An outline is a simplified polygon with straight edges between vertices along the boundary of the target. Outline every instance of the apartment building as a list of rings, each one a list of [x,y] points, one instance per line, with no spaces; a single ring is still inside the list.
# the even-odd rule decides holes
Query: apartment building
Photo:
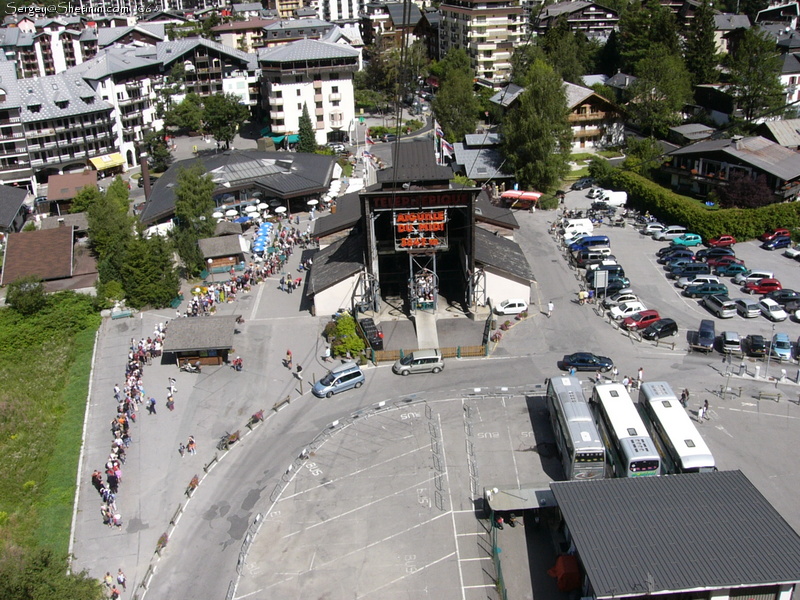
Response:
[[[422,13],[415,4],[406,5],[399,3],[369,2],[366,7],[362,21],[362,30],[365,44],[371,44],[380,39],[382,48],[387,48],[392,46],[400,48],[405,44],[411,44],[417,39],[414,33],[418,24],[422,18]]]
[[[272,136],[298,135],[299,131],[299,122],[304,106],[308,108],[315,131],[316,141],[320,144],[343,139],[355,116],[353,76],[361,67],[361,56],[360,51],[344,45],[314,40],[304,40],[258,51],[258,62],[262,75],[262,109],[268,114]]]
[[[594,2],[583,0],[573,0],[549,5],[542,10],[534,21],[534,29],[537,35],[543,35],[561,17],[565,18],[571,31],[582,31],[587,37],[605,41],[615,28],[619,20],[619,16],[617,12]]]
[[[216,26],[211,30],[223,45],[246,52],[254,52],[259,48],[264,46],[264,28],[279,20],[275,19],[252,18],[244,21],[234,21]]]
[[[320,19],[337,23],[357,21],[366,10],[367,0],[318,0],[312,4],[317,11],[317,15]]]
[[[444,57],[451,48],[464,48],[470,57],[476,76],[477,83],[492,88],[498,88],[507,82],[511,73],[511,56],[525,33],[526,26],[523,17],[523,9],[519,0],[443,0],[439,7],[441,12],[440,37],[441,56]]]
[[[268,48],[277,46],[300,40],[309,39],[319,39],[334,28],[334,24],[324,20],[313,18],[305,18],[301,19],[285,19],[277,20],[263,27],[262,46]]]

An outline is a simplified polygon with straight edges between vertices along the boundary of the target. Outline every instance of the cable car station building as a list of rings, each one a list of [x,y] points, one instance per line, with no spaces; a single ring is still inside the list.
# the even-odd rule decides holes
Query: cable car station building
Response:
[[[378,172],[377,184],[363,192],[339,198],[336,213],[315,221],[314,236],[320,239],[320,250],[315,259],[308,288],[316,314],[330,314],[341,308],[379,312],[384,303],[403,307],[404,313],[415,318],[419,343],[421,321],[432,320],[434,331],[437,312],[453,306],[473,317],[485,314],[490,303],[496,304],[509,297],[529,300],[533,273],[519,245],[511,239],[518,225],[510,209],[493,206],[481,188],[451,187],[452,170],[436,164],[431,141],[397,143],[394,166]],[[419,347],[438,347],[435,338],[428,338],[431,344]]]

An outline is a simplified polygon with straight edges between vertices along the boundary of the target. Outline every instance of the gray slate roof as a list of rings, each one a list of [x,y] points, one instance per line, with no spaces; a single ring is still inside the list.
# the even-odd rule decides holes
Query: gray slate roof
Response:
[[[97,34],[98,46],[101,48],[112,45],[123,37],[134,31],[138,32],[152,38],[155,43],[166,39],[165,27],[163,23],[152,23],[148,24],[137,24],[136,26],[122,27],[109,27],[97,29]]]
[[[795,74],[800,73],[800,61],[795,54],[784,54],[781,66],[781,74],[785,75],[790,74]]]
[[[521,248],[517,243],[502,236],[496,235],[480,227],[475,227],[475,260],[484,265],[492,267],[508,275],[530,281],[536,280],[532,270]]]
[[[464,138],[465,140],[464,145],[469,148],[492,147],[497,146],[501,143],[502,137],[501,133],[490,132],[480,134],[466,134]]]
[[[281,31],[290,30],[306,30],[310,28],[322,28],[333,27],[333,23],[313,17],[309,18],[283,19],[269,24],[264,27],[264,31],[271,31],[276,30]]]
[[[308,289],[310,296],[320,292],[358,273],[364,266],[364,249],[365,239],[363,235],[352,231],[347,237],[337,241],[317,253],[313,258],[314,263],[308,282]]]
[[[503,107],[509,107],[516,101],[519,95],[523,93],[526,89],[514,84],[509,84],[494,94],[490,99],[492,103],[497,104]],[[572,108],[590,96],[595,93],[593,90],[564,81],[563,85],[566,96],[568,107]],[[575,2],[571,2],[567,4],[581,4],[581,0]]]
[[[111,47],[100,51],[95,57],[70,69],[70,73],[79,73],[85,80],[99,81],[107,78],[112,75],[126,73],[159,65],[158,61],[152,57],[138,56],[138,48],[122,47]]]
[[[573,0],[549,5],[542,10],[539,18],[542,20],[549,19],[564,14],[578,12],[594,3],[583,0]]]
[[[236,60],[241,64],[247,64],[249,68],[256,68],[256,55],[244,52],[204,38],[196,37],[192,38],[183,38],[169,41],[159,42],[155,48],[155,56],[157,60],[167,66],[178,60],[183,60],[186,54],[192,52],[199,46],[215,50]],[[152,48],[146,48],[137,53],[141,56],[150,56],[154,53]]]
[[[63,226],[74,228],[74,231],[80,233],[84,233],[88,231],[88,220],[87,213],[83,212],[78,213],[65,214],[60,217],[54,216],[42,219],[40,225],[40,229],[52,229],[62,226],[59,221],[63,221]]]
[[[398,183],[411,183],[443,181],[449,181],[452,177],[452,170],[447,166],[436,165],[435,154],[433,143],[429,140],[418,140],[407,142],[399,142],[397,149],[396,165],[377,171],[377,181],[382,184],[394,182],[396,173],[396,179]]]
[[[415,27],[422,17],[421,11],[417,5],[413,3],[409,3],[407,14],[405,12],[404,3],[386,3],[385,6],[395,27]]]
[[[100,99],[99,95],[85,80],[73,73],[66,72],[44,77],[22,79],[12,85],[17,88],[14,99],[9,95],[5,106],[21,106],[21,121],[27,123],[93,113],[112,109],[112,105]],[[7,80],[3,64],[0,84],[9,93],[9,86],[4,85]],[[57,100],[69,101],[65,109],[56,105]],[[41,107],[36,113],[29,109],[35,104]]]
[[[567,106],[570,108],[574,108],[595,93],[592,89],[577,85],[572,83],[564,82],[564,89],[567,101]]]
[[[243,231],[242,224],[223,220],[219,221],[215,227],[214,236],[241,235]]]
[[[455,159],[455,166],[463,166],[466,176],[477,181],[483,181],[507,174],[500,169],[504,163],[504,158],[498,149],[490,148],[468,148],[462,143],[453,143]]]
[[[234,4],[232,6],[234,13],[241,12],[258,12],[263,10],[263,5],[259,2],[254,2],[250,3],[246,3]]]
[[[766,128],[774,138],[779,145],[787,147],[796,147],[800,146],[800,119],[787,119],[785,120],[767,121],[760,126],[760,128]]]
[[[198,245],[203,255],[204,259],[235,256],[243,253],[241,241],[241,237],[237,235],[226,235],[226,236],[207,238],[198,240]]]
[[[20,211],[27,195],[27,189],[15,187],[14,186],[0,185],[0,229],[8,229],[16,218]]]
[[[730,13],[720,13],[714,15],[715,30],[720,31],[730,31],[738,29],[749,29],[751,25],[749,18],[745,15],[734,14]]]
[[[151,224],[173,215],[175,203],[175,189],[179,170],[200,162],[218,185],[218,190],[251,184],[265,192],[265,197],[276,197],[284,199],[307,194],[324,193],[329,188],[336,157],[315,154],[234,150],[229,152],[189,159],[175,163],[156,181],[150,200],[146,205],[141,216],[141,222]]]
[[[336,212],[328,214],[314,221],[313,232],[313,236],[319,238],[325,237],[350,228],[356,225],[361,218],[361,204],[358,191],[339,197],[336,201]]]
[[[506,228],[511,229],[519,229],[519,224],[515,217],[514,212],[507,208],[493,205],[490,201],[488,193],[484,190],[481,190],[474,203],[475,220],[478,222],[486,222]]]
[[[632,75],[627,74],[623,73],[617,73],[605,81],[605,85],[619,89],[624,90],[631,86],[638,78]]]
[[[310,39],[305,39],[269,48],[258,48],[258,62],[276,63],[349,57],[356,57],[360,54],[358,50],[341,44],[326,42]]]
[[[742,138],[738,140],[728,139],[706,140],[672,151],[670,155],[677,156],[717,152],[730,156],[734,162],[740,162],[786,181],[792,180],[800,177],[800,155],[778,144],[760,136]]]
[[[582,563],[596,596],[600,599],[647,595],[649,577],[654,585],[651,593],[767,584],[800,581],[800,537],[740,471],[720,471],[711,473],[550,483],[551,488],[570,531]]]
[[[164,352],[185,352],[218,349],[230,349],[234,347],[234,334],[236,327],[236,320],[239,315],[230,316],[189,317],[170,320],[169,326],[163,349]]]
[[[490,101],[503,107],[509,107],[525,89],[518,85],[512,83],[502,88],[491,97]]]

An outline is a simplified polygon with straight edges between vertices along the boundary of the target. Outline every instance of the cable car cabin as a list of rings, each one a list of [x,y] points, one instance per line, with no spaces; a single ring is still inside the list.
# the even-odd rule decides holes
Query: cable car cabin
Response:
[[[500,198],[503,206],[509,208],[521,209],[526,210],[531,208],[536,205],[543,194],[539,192],[531,191],[523,191],[511,190],[503,193]]]

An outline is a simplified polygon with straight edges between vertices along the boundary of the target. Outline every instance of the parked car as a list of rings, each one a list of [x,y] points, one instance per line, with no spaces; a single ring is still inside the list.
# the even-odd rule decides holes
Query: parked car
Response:
[[[761,315],[761,310],[759,302],[751,298],[739,298],[734,300],[737,312],[739,315],[745,318],[754,318]]]
[[[736,307],[733,301],[726,295],[715,295],[705,295],[701,302],[709,311],[719,318],[731,318],[737,315]]]
[[[658,312],[654,310],[644,310],[625,318],[622,322],[621,326],[628,330],[638,330],[643,329],[661,319],[661,318]]]
[[[714,269],[714,273],[719,276],[734,277],[741,274],[745,274],[749,273],[749,269],[743,264],[735,263],[725,264],[726,265],[719,266]]]
[[[519,299],[509,299],[501,302],[495,307],[495,313],[499,315],[515,315],[528,310],[528,304],[525,300]]]
[[[744,264],[743,260],[734,256],[722,256],[718,257],[714,257],[708,258],[706,262],[712,267],[716,267],[731,264]]]
[[[776,301],[780,305],[785,307],[790,302],[800,300],[800,293],[790,289],[786,288],[766,293],[765,298],[769,298]]]
[[[677,246],[682,246],[687,247],[698,246],[702,244],[702,239],[700,235],[691,233],[686,233],[677,237],[672,240],[671,244]]]
[[[766,356],[767,350],[767,343],[764,337],[760,335],[753,334],[746,337],[744,341],[744,349],[749,356],[756,357],[761,357]]]
[[[711,273],[711,269],[708,265],[701,263],[688,263],[690,264],[680,265],[677,264],[671,267],[668,274],[668,278],[673,279],[680,279],[681,277],[685,277],[693,275],[707,275]]]
[[[594,179],[590,177],[582,177],[572,184],[571,187],[572,190],[581,190],[592,187],[595,183]]]
[[[693,262],[695,261],[695,257],[693,253],[689,248],[677,247],[674,252],[669,253],[664,255],[657,259],[657,262],[661,264],[666,264],[675,260],[680,259],[687,259]]]
[[[138,180],[137,185],[139,188],[143,188],[145,184],[145,178],[143,177],[139,177]],[[149,182],[151,187],[155,185],[157,178],[150,176],[149,178]]]
[[[622,319],[638,312],[647,310],[647,307],[641,302],[637,300],[620,303],[610,309],[610,316],[616,320]]]
[[[773,322],[782,321],[787,320],[788,315],[784,309],[776,301],[769,299],[761,299],[759,303],[762,315]]]
[[[682,247],[678,247],[670,245],[659,248],[655,255],[659,258],[667,258],[677,253],[691,253],[694,257],[694,252],[688,248]]]
[[[667,226],[659,222],[651,222],[644,225],[640,230],[643,235],[653,236],[656,232],[663,231]]]
[[[709,247],[727,247],[736,244],[736,240],[733,236],[729,235],[723,235],[716,237],[709,240],[706,245]]]
[[[763,242],[767,242],[772,240],[778,237],[790,237],[791,233],[788,229],[782,228],[776,228],[778,229],[769,230],[760,236],[759,239]]]
[[[614,366],[613,362],[610,358],[593,354],[589,352],[579,352],[564,356],[559,367],[567,371],[572,367],[579,371],[596,371],[607,372],[611,370]]]
[[[787,236],[780,236],[770,240],[762,243],[760,247],[763,249],[772,251],[775,250],[789,247],[791,244],[791,238]]]
[[[393,142],[397,140],[397,135],[395,134],[386,133],[381,138],[383,142]]]
[[[753,294],[755,293],[760,294],[765,294],[782,289],[781,283],[777,279],[771,278],[765,278],[754,282],[749,282],[744,285],[743,289],[746,293]]]
[[[691,285],[699,285],[705,283],[720,283],[719,278],[713,275],[689,275],[684,277],[679,278],[675,285],[681,288],[685,288]]]
[[[720,337],[720,348],[723,354],[742,354],[742,343],[739,335],[737,332],[729,331],[724,331]]]
[[[726,256],[735,256],[734,250],[728,247],[715,247],[711,248],[704,248],[697,251],[696,254],[697,259],[701,261],[706,261],[711,258]]]
[[[684,289],[683,294],[688,297],[693,298],[711,295],[721,295],[728,296],[728,289],[726,285],[719,283],[704,283],[697,285],[691,285]]]
[[[663,230],[658,232],[653,235],[653,239],[659,241],[669,240],[673,240],[683,235],[687,232],[686,228],[682,226],[672,225],[673,226],[668,226]]]
[[[678,335],[678,327],[676,322],[670,318],[663,318],[651,324],[644,329],[642,333],[642,337],[649,340],[660,339],[667,337]]]
[[[784,251],[783,255],[796,260],[800,260],[800,246],[790,246]]]
[[[611,275],[613,276],[609,276],[608,281],[606,288],[606,294],[608,295],[612,293],[615,293],[621,289],[630,287],[630,280],[626,277],[621,277]],[[595,289],[593,280],[586,283],[590,288]]]
[[[635,302],[639,300],[637,296],[631,290],[623,290],[604,299],[602,303],[605,308],[609,308],[620,305],[620,304],[630,302]]]
[[[587,194],[587,197],[591,199],[599,199],[606,191],[605,189],[597,187],[592,187]]]
[[[445,365],[441,354],[438,349],[432,349],[430,350],[417,350],[412,352],[397,360],[392,369],[395,374],[406,376],[412,373],[419,373],[430,372],[435,374],[441,372]]]
[[[738,285],[743,285],[749,282],[753,282],[765,278],[770,278],[774,277],[774,272],[761,269],[754,269],[745,274],[738,275],[733,278],[733,282]]]
[[[782,361],[791,359],[791,343],[789,337],[786,333],[779,332],[774,334],[770,346],[770,354]]]

